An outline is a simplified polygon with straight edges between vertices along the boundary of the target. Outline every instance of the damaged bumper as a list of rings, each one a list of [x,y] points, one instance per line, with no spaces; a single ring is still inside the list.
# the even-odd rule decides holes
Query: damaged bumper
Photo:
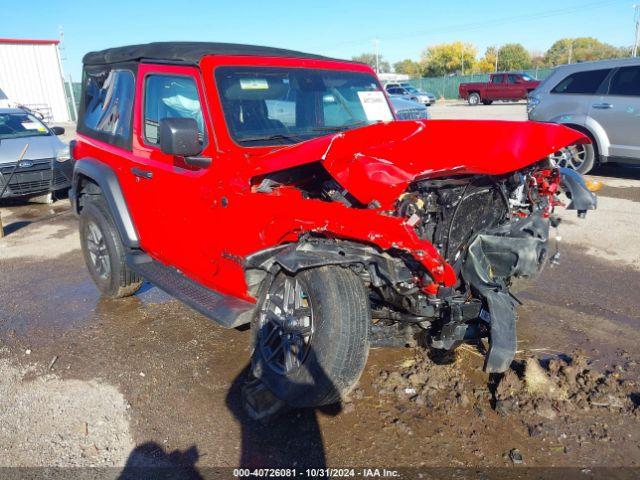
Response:
[[[576,171],[566,168],[560,168],[561,181],[562,187],[570,201],[566,208],[569,210],[577,210],[578,216],[583,218],[588,210],[595,210],[597,207],[597,197],[587,187],[583,177]]]
[[[481,320],[487,323],[490,329],[489,339],[490,347],[485,360],[485,371],[490,372],[503,372],[507,370],[516,352],[516,323],[515,300],[509,292],[509,278],[514,277],[530,277],[538,272],[546,256],[549,230],[549,221],[540,215],[532,215],[513,224],[476,237],[469,247],[466,260],[463,265],[461,273],[466,282],[470,285],[473,293],[486,303],[486,314],[481,316]]]

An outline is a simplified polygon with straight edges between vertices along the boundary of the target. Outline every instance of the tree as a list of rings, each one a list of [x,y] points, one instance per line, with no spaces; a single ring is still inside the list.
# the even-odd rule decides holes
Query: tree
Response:
[[[533,69],[538,68],[543,68],[547,67],[546,61],[545,60],[544,53],[539,51],[530,51],[531,61],[531,68]]]
[[[506,44],[499,48],[498,53],[498,71],[521,70],[525,70],[531,68],[532,61],[529,53],[521,44],[515,43]]]
[[[495,72],[497,67],[497,57],[498,51],[497,47],[492,47],[487,48],[484,56],[477,64],[476,70],[483,73],[488,73]]]
[[[473,44],[456,41],[457,42],[440,44],[428,47],[422,54],[421,62],[424,72],[428,76],[440,76],[455,73],[469,73],[473,71],[476,60],[477,49]]]
[[[545,62],[547,65],[554,66],[571,62],[572,63],[587,61],[607,59],[628,56],[628,51],[624,48],[620,48],[601,42],[593,37],[580,37],[575,39],[565,38],[557,41],[549,48],[545,54]]]
[[[395,73],[404,74],[408,75],[412,77],[416,77],[421,76],[422,72],[422,68],[419,63],[409,59],[406,59],[401,61],[394,64],[394,69]]]
[[[376,55],[373,53],[365,53],[352,57],[352,60],[370,65],[375,71],[376,67]],[[379,55],[378,58],[379,73],[389,73],[391,69],[390,68],[390,64]]]

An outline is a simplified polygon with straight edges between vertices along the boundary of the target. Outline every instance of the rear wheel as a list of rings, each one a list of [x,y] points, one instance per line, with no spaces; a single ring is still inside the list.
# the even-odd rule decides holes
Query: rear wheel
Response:
[[[125,264],[125,249],[104,200],[99,196],[94,196],[97,198],[87,201],[80,214],[80,242],[87,267],[92,278],[103,295],[113,298],[127,297],[134,294],[139,288],[143,280]]]
[[[550,160],[556,165],[560,167],[573,169],[582,174],[586,174],[594,167],[596,158],[595,148],[593,144],[577,144],[563,148],[559,151],[549,156]]]
[[[340,400],[351,388],[359,378],[365,365],[369,348],[368,334],[371,317],[366,291],[360,278],[349,269],[333,266],[326,266],[303,271],[293,276],[280,272],[263,294],[260,308],[252,324],[254,339],[253,372],[278,398],[295,407],[310,407],[331,404]]]
[[[480,95],[479,94],[474,92],[469,95],[468,100],[469,105],[475,106],[479,104],[481,101]]]

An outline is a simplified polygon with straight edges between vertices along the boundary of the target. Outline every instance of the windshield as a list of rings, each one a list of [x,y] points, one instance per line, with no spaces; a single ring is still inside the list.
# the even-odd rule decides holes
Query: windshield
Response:
[[[528,75],[524,74],[523,73],[522,78],[525,81],[533,81],[534,79]]]
[[[39,136],[46,136],[51,134],[43,123],[34,116],[25,112],[18,112],[16,113],[0,113],[0,139],[6,139]]]
[[[215,76],[226,120],[231,135],[240,145],[255,146],[298,142],[329,133],[382,121],[391,121],[393,117],[385,96],[374,76],[364,73],[341,71],[291,68],[255,67],[217,67]]]
[[[404,87],[409,93],[414,94],[421,94],[421,92],[419,90],[412,86],[406,86]]]

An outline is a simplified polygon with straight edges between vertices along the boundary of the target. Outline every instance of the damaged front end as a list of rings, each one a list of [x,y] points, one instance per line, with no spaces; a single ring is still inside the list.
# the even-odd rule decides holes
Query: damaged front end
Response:
[[[488,337],[490,344],[485,361],[485,371],[490,372],[503,372],[508,368],[516,352],[516,305],[519,301],[508,291],[513,278],[530,278],[538,273],[547,259],[550,226],[557,226],[559,220],[553,216],[554,207],[560,205],[559,194],[563,191],[571,201],[566,208],[576,210],[581,218],[589,210],[596,209],[596,199],[577,172],[554,169],[544,160],[535,165],[504,176],[484,176],[431,180],[415,183],[398,201],[398,213],[412,223],[422,238],[429,239],[454,269],[458,278],[456,285],[449,289],[440,288],[430,301],[436,300],[443,304],[440,317],[430,325],[431,346],[449,351],[466,340]]]
[[[265,277],[283,269],[290,274],[324,265],[340,265],[357,273],[368,288],[375,331],[399,327],[426,332],[432,347],[451,351],[464,341],[486,338],[490,341],[484,369],[488,372],[503,372],[509,367],[516,350],[516,299],[509,291],[513,278],[535,276],[548,259],[549,228],[559,224],[553,210],[560,205],[562,192],[570,199],[566,208],[576,210],[581,218],[596,206],[596,197],[587,188],[579,173],[554,167],[544,156],[565,144],[589,140],[583,135],[563,127],[521,122],[399,122],[368,127],[293,146],[265,156],[255,171],[253,192],[270,197],[304,199],[288,217],[294,216],[297,240],[248,257],[245,265],[250,293],[255,296]],[[469,145],[464,152],[474,161],[448,157],[435,133],[446,134],[461,127],[477,141],[475,153]],[[410,156],[422,151],[440,155],[438,162],[415,160]],[[299,161],[310,154],[321,156],[317,163]],[[288,167],[279,171],[274,165],[285,163]],[[488,140],[486,133],[502,133]],[[273,228],[284,228],[279,222]]]

